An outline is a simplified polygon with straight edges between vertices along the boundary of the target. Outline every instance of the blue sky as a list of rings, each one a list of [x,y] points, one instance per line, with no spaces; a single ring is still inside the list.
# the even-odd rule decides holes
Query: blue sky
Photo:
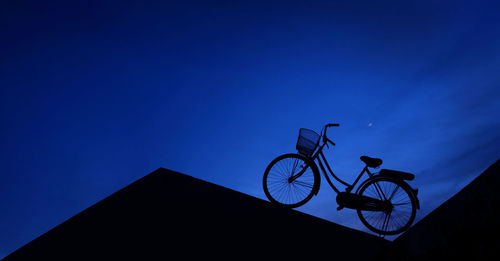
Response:
[[[499,7],[494,1],[284,1],[156,2],[131,1],[39,2],[3,1],[0,5],[0,31],[2,35],[0,58],[0,162],[2,169],[0,176],[0,257],[4,256],[84,209],[159,167],[164,167],[264,199],[261,182],[264,169],[275,156],[294,151],[299,128],[304,127],[319,131],[324,124],[337,121],[342,127],[332,129],[329,136],[338,144],[326,154],[336,174],[352,182],[363,166],[358,156],[365,155],[384,159],[382,167],[416,173],[416,179],[410,183],[419,189],[422,208],[417,215],[417,221],[449,198],[500,157],[500,80],[498,74],[500,51],[500,21],[497,16]],[[365,230],[353,210],[336,211],[335,195],[324,181],[320,194],[298,210],[357,229]]]

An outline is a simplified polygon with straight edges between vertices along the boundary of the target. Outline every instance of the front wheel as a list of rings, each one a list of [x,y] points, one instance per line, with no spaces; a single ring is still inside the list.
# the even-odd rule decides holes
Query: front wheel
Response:
[[[396,235],[408,229],[415,219],[417,206],[415,196],[409,186],[404,181],[385,177],[374,177],[359,189],[358,194],[369,197],[375,198],[386,202],[388,207],[382,211],[377,211],[357,210],[357,214],[364,225],[373,232],[383,235]]]
[[[310,165],[310,160],[303,156],[298,154],[286,154],[278,157],[269,164],[264,173],[263,180],[263,187],[266,197],[273,203],[283,206],[293,208],[301,206],[311,199],[314,193],[314,190],[317,177]]]

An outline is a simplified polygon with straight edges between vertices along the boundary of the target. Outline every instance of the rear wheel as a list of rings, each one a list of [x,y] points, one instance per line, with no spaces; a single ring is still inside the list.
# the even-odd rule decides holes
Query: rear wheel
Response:
[[[385,177],[375,177],[360,188],[358,194],[365,196],[375,198],[387,202],[389,207],[383,211],[375,211],[357,210],[358,215],[363,224],[369,229],[374,232],[383,235],[396,235],[408,229],[415,219],[416,211],[416,199],[410,187],[404,181]]]
[[[266,169],[263,178],[263,187],[266,197],[273,203],[292,208],[298,207],[304,204],[312,198],[317,177],[310,165],[308,158],[298,154],[286,154],[278,157],[271,162]]]

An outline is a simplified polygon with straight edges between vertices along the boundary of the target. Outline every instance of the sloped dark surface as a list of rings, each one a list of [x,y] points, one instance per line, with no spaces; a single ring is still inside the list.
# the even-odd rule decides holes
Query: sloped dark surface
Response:
[[[387,260],[498,260],[500,256],[499,252],[500,248],[500,159],[458,193],[424,218],[404,234],[396,239],[386,257]]]
[[[180,259],[197,257],[208,258],[239,259],[249,257],[266,258],[331,257],[337,259],[350,257],[366,260],[380,257],[389,242],[368,234],[341,226],[297,211],[279,208],[266,201],[262,200],[182,174],[161,168],[128,186],[71,218],[8,256],[3,260],[38,260],[111,259],[115,260],[124,258],[157,259],[175,258]]]

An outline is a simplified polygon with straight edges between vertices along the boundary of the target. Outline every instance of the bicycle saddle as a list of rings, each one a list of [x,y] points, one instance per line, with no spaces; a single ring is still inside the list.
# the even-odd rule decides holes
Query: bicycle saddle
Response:
[[[377,158],[373,158],[366,156],[361,156],[360,159],[362,161],[369,167],[375,168],[381,165],[383,161],[382,160],[382,159]]]

